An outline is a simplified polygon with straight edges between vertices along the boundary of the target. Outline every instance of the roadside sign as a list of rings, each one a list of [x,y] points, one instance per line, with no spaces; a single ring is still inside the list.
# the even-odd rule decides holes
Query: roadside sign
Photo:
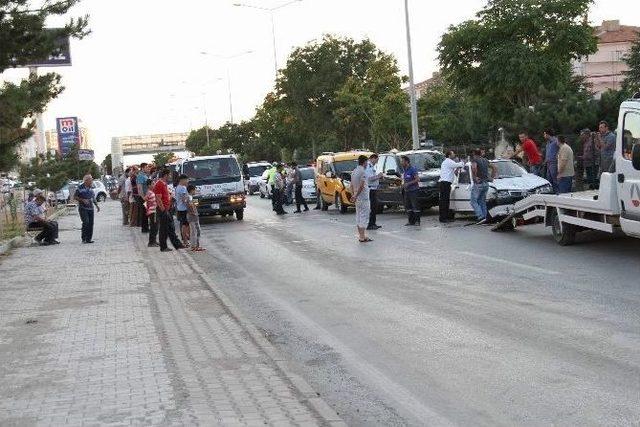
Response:
[[[62,157],[66,157],[71,151],[74,145],[79,145],[80,141],[80,134],[78,126],[78,121],[77,117],[66,117],[64,118],[57,118],[56,120],[59,148],[59,152]]]
[[[93,161],[95,157],[94,154],[94,150],[88,149],[79,149],[78,152],[78,160],[80,160]]]
[[[54,47],[51,53],[45,58],[35,61],[32,63],[20,65],[20,67],[48,67],[67,66],[71,66],[72,64],[70,49],[70,41],[67,35],[57,37],[54,41]],[[54,32],[62,29],[47,29],[47,31]]]

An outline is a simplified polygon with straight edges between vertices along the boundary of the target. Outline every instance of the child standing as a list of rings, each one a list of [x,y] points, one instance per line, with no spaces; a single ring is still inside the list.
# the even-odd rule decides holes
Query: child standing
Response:
[[[160,245],[156,241],[158,230],[156,215],[156,208],[157,206],[156,195],[153,190],[153,184],[152,180],[148,179],[146,183],[147,188],[147,192],[145,195],[146,215],[147,215],[149,227],[149,238],[148,247],[156,247]]]
[[[199,221],[199,217],[197,207],[193,200],[193,196],[196,190],[196,186],[191,184],[187,186],[187,220],[189,225],[190,233],[190,237],[191,249],[196,252],[205,251],[206,249],[202,248],[199,241],[201,232]]]

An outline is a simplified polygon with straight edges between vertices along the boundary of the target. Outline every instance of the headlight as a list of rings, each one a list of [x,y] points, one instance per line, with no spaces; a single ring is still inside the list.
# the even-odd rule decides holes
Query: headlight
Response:
[[[230,197],[230,202],[232,203],[236,203],[244,201],[244,195],[233,195],[231,196]]]
[[[547,185],[542,186],[535,189],[535,193],[540,194],[546,194],[553,193],[553,189],[551,185],[547,184]]]
[[[510,197],[510,195],[509,191],[505,190],[500,190],[495,194],[497,194],[497,198],[506,198]]]
[[[343,186],[346,188],[350,187],[350,181],[347,180],[343,180]]]

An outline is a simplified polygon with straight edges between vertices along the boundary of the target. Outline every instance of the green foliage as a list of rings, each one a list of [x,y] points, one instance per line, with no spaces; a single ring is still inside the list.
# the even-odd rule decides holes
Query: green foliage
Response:
[[[451,27],[438,45],[439,59],[445,77],[459,90],[490,100],[487,104],[494,116],[498,118],[510,118],[514,109],[532,106],[545,96],[545,91],[563,91],[571,82],[571,60],[593,53],[597,47],[596,40],[586,18],[592,0],[490,0],[483,10],[478,13],[476,18]]]
[[[62,35],[81,38],[87,34],[88,18],[70,19],[64,27],[58,30],[45,30],[45,23],[52,18],[65,15],[79,0],[44,2],[40,8],[34,8],[31,3],[23,0],[0,0],[0,73],[9,68],[21,66],[46,57],[55,52],[54,40]],[[23,125],[25,118],[32,119],[36,113],[42,112],[49,101],[57,96],[64,89],[60,84],[60,76],[54,73],[48,73],[37,77],[31,76],[18,84],[4,83],[0,88],[0,170],[8,170],[15,166],[17,161],[16,148],[32,134],[34,124],[32,120]]]
[[[419,122],[422,128],[426,129],[428,139],[433,139],[439,142],[454,145],[469,144],[485,142],[492,127],[486,105],[479,97],[470,95],[455,88],[445,81],[440,79],[424,93],[418,103]]]
[[[624,60],[630,69],[625,74],[625,79],[623,82],[623,89],[631,94],[640,91],[640,34],[639,32],[637,38],[632,47],[629,53],[625,56]]]
[[[85,174],[91,174],[94,178],[100,176],[99,166],[92,161],[78,160],[78,154],[77,147],[74,147],[67,157],[63,158],[56,156],[47,155],[46,157],[37,157],[33,159],[27,164],[20,165],[20,177],[23,182],[34,181],[38,188],[56,191],[62,187],[68,180],[81,180]]]
[[[106,174],[108,175],[112,175],[113,173],[112,162],[112,158],[111,154],[108,154],[105,158],[101,164],[101,165],[104,169]]]
[[[187,138],[186,143],[186,147],[188,150],[193,152],[197,155],[203,155],[206,153],[214,153],[220,148],[214,146],[215,142],[211,137],[213,130],[210,128],[204,127],[196,130],[192,130]],[[209,146],[207,143],[207,129],[209,133]]]
[[[348,149],[373,144],[391,138],[401,139],[406,136],[408,106],[403,102],[404,96],[400,88],[401,81],[395,60],[390,56],[380,51],[370,40],[356,41],[349,38],[338,38],[326,35],[321,41],[310,43],[293,51],[277,82],[275,93],[269,95],[256,115],[260,137],[290,153],[297,151],[300,156],[311,157],[313,151]]]
[[[160,152],[162,153],[155,154],[153,157],[153,162],[157,167],[161,167],[169,163],[175,156],[176,155],[172,152]]]

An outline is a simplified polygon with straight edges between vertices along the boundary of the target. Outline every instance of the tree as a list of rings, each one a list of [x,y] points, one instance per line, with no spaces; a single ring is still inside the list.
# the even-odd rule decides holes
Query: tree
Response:
[[[0,73],[9,68],[24,66],[56,53],[55,40],[61,37],[72,37],[81,38],[88,34],[88,17],[70,19],[62,29],[45,29],[45,23],[52,18],[65,15],[80,0],[63,0],[46,2],[39,8],[32,8],[32,3],[22,0],[2,0],[0,7]],[[5,82],[0,88],[0,170],[8,170],[15,166],[17,159],[16,148],[31,136],[34,125],[33,120],[24,123],[24,118],[33,118],[35,114],[43,111],[50,100],[60,94],[62,89],[60,76],[54,73],[49,73],[39,76],[30,76],[17,84]]]
[[[210,127],[208,130],[209,134],[209,138],[207,138],[207,127],[203,127],[196,130],[192,130],[186,140],[186,148],[190,151],[194,152],[196,155],[215,154],[220,148],[218,142],[212,139],[213,131]],[[209,140],[209,145],[207,145],[207,140]]]
[[[162,167],[167,164],[171,162],[171,161],[175,156],[176,155],[172,152],[161,152],[153,156],[153,163],[158,167]]]
[[[624,60],[630,69],[625,72],[625,78],[623,82],[623,89],[627,92],[631,94],[640,90],[640,33],[638,33],[636,39],[627,55],[625,55]]]
[[[108,154],[105,158],[101,164],[107,175],[112,175],[113,173],[112,162],[112,158],[111,154]]]
[[[310,157],[313,151],[333,150],[358,146],[371,140],[370,136],[373,116],[370,121],[363,119],[364,111],[372,113],[372,105],[359,98],[359,107],[344,104],[363,96],[364,92],[357,87],[369,76],[369,80],[373,82],[372,65],[378,61],[386,62],[389,71],[396,71],[395,64],[368,39],[357,42],[349,38],[338,38],[327,35],[320,41],[316,41],[295,49],[289,58],[277,81],[275,93],[269,95],[258,113],[257,118],[267,138],[280,137],[270,141],[292,154],[294,150]],[[351,85],[351,94],[347,88],[343,95],[343,103],[338,101],[338,94],[347,84]],[[336,116],[336,110],[343,108],[342,112]],[[266,129],[266,125],[271,125],[273,129]]]
[[[20,171],[20,177],[24,182],[31,181],[35,181],[37,187],[56,191],[64,185],[69,180],[81,180],[85,174],[90,174],[94,177],[100,176],[99,166],[94,161],[78,160],[78,148],[75,146],[66,157],[62,158],[48,154],[45,156],[38,156],[30,160],[30,162],[21,166]]]
[[[486,143],[490,131],[492,127],[488,112],[488,108],[481,98],[471,95],[454,87],[445,80],[439,79],[427,90],[418,102],[419,123],[426,131],[427,139],[433,139],[441,143],[459,145]]]
[[[367,146],[370,142],[369,147],[377,151],[379,146],[387,148],[399,147],[408,140],[410,132],[410,119],[408,105],[408,97],[401,87],[402,79],[400,78],[396,60],[390,55],[379,53],[376,58],[369,64],[364,76],[360,77],[354,76],[349,77],[342,88],[336,94],[336,101],[338,106],[333,114],[337,124],[337,131],[339,139],[344,140],[344,149]]]
[[[489,0],[487,6],[476,15],[476,19],[466,21],[456,26],[451,26],[438,45],[439,59],[444,76],[458,89],[488,100],[487,104],[496,119],[509,119],[514,109],[527,108],[537,103],[546,91],[560,91],[571,84],[572,76],[571,60],[596,52],[597,46],[596,39],[586,19],[592,0]]]

